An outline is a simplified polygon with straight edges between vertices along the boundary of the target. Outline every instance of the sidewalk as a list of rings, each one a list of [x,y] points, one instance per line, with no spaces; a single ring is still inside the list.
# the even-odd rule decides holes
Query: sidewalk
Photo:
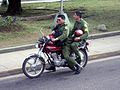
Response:
[[[115,34],[114,34],[115,32],[103,34],[101,35],[94,35],[92,36],[91,34],[91,39],[89,40],[88,41],[90,45],[89,46],[89,58],[90,58],[89,60],[97,59],[99,58],[112,56],[116,55],[120,55],[120,33],[118,36],[118,34],[120,31],[119,31]],[[5,51],[7,52],[1,53],[0,54],[0,77],[2,77],[10,75],[17,74],[22,72],[21,68],[22,66],[22,64],[24,60],[28,55],[32,53],[36,53],[37,49],[36,49],[32,47],[33,49],[24,50],[25,48],[24,46],[24,49],[21,48],[22,51],[17,51],[17,49],[13,49],[11,48],[13,52]],[[0,51],[1,52],[1,50],[4,51],[2,48]],[[115,36],[112,35],[117,35]]]

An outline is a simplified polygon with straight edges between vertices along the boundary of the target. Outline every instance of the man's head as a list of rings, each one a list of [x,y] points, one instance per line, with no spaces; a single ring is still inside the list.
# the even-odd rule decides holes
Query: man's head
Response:
[[[82,15],[83,13],[79,11],[76,11],[73,16],[75,20],[80,20],[81,17],[82,19]]]
[[[62,15],[58,15],[57,18],[57,24],[64,24],[65,22],[65,16],[61,14]]]

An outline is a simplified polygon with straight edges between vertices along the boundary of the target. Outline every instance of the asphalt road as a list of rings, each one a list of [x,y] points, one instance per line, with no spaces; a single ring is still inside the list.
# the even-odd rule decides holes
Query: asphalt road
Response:
[[[34,79],[29,79],[25,76],[22,74],[8,77],[0,78],[0,90],[120,90],[120,56],[116,56],[116,57],[107,58],[98,60],[90,61],[89,62],[87,66],[81,73],[82,74],[77,75],[73,75],[73,72],[70,70],[66,68],[67,69],[60,69],[56,71],[58,72],[50,73],[44,73],[41,77]]]

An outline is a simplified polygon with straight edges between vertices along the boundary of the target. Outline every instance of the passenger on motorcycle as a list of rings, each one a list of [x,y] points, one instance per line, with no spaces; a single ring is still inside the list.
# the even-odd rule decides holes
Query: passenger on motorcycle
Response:
[[[66,24],[65,23],[65,16],[63,15],[58,15],[57,18],[57,22],[56,20],[57,24],[53,29],[53,30],[52,34],[54,38],[51,39],[51,41],[55,42],[56,45],[59,45],[63,43],[67,38],[69,34],[69,30]],[[48,68],[45,69],[48,70],[56,71],[56,69],[54,63]]]
[[[88,25],[86,21],[82,19],[82,13],[78,11],[77,10],[73,16],[75,20],[75,23],[73,29],[71,30],[67,40],[65,43],[66,45],[62,48],[65,48],[63,50],[63,54],[65,58],[69,63],[71,66],[71,67],[75,66],[76,67],[75,74],[79,74],[82,68],[83,67],[79,67],[81,66],[73,59],[69,56],[70,54],[71,49],[78,57],[77,60],[79,60],[79,62],[81,62],[80,57],[79,48],[78,50],[78,45],[80,45],[80,42],[85,41],[88,37],[89,32],[88,29]]]

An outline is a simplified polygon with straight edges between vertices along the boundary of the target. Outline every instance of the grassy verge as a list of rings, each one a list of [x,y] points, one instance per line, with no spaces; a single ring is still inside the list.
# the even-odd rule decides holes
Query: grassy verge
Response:
[[[69,13],[76,10],[77,9],[82,10],[84,13],[85,11],[84,18],[89,24],[90,35],[92,33],[101,33],[101,32],[95,29],[99,24],[105,24],[107,27],[108,31],[111,31],[120,30],[120,1],[118,0],[69,0],[68,2],[64,2],[64,11],[68,13],[71,21],[73,24],[74,22],[72,18],[72,15],[70,14]],[[53,19],[49,19],[51,20],[31,21],[21,21],[21,26],[19,27],[17,27],[21,29],[21,31],[15,32],[5,32],[7,33],[0,32],[0,48],[6,47],[19,45],[33,43],[37,40],[40,35],[41,37],[40,30],[42,27],[42,30],[46,35],[51,32],[49,28],[48,28],[51,24],[53,21]],[[59,1],[54,3],[45,3],[27,4],[22,4],[23,10],[23,12],[21,16],[23,17],[32,16],[45,15],[53,13],[57,13],[60,5]],[[0,8],[0,10],[2,13],[4,9],[2,8]],[[48,10],[41,9],[37,9],[39,8],[44,8]]]

